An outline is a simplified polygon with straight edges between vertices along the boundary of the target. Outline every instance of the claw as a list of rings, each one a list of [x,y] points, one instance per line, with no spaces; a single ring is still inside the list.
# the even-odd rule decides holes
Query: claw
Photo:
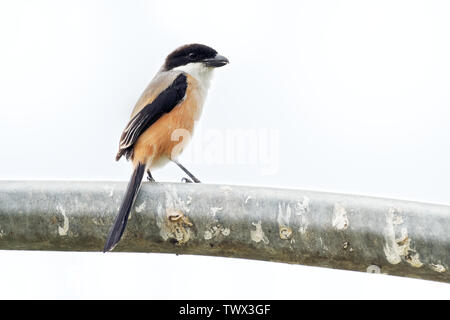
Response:
[[[184,176],[181,180],[182,183],[193,183],[193,181],[185,177]]]
[[[152,176],[150,170],[147,170],[147,180],[151,182],[155,182],[155,180]]]

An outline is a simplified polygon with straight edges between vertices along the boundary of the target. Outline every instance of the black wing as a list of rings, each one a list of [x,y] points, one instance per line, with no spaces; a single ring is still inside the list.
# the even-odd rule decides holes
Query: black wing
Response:
[[[128,159],[132,156],[134,145],[141,134],[160,118],[164,114],[169,112],[184,98],[187,87],[187,76],[180,73],[171,85],[161,92],[154,100],[135,115],[129,122],[122,134],[118,153],[115,160],[119,160],[124,155]]]

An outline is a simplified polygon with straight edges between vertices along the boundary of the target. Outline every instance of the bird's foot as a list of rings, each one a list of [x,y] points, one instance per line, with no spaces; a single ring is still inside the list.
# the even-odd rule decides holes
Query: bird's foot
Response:
[[[193,182],[196,183],[200,183],[202,182],[193,176],[192,179],[193,177]]]
[[[147,170],[147,180],[150,182],[155,182],[155,180],[152,176],[150,170]]]

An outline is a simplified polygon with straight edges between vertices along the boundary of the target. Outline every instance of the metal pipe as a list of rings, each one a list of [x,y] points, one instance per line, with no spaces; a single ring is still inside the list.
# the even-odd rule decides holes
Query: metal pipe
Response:
[[[141,252],[161,252],[181,254],[193,254],[255,259],[403,276],[446,282],[450,282],[450,206],[387,199],[307,191],[254,187],[198,184],[150,183],[145,182],[142,186],[133,208],[125,234],[115,251]],[[22,250],[101,251],[108,232],[119,207],[126,185],[121,182],[51,182],[1,181],[0,186],[0,249]]]

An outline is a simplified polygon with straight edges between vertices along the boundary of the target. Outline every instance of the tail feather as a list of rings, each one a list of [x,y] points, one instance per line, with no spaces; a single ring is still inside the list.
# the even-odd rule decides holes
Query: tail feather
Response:
[[[119,241],[125,229],[127,223],[128,217],[135,199],[137,195],[142,182],[142,179],[145,172],[145,165],[139,163],[135,168],[132,175],[129,183],[123,200],[120,208],[113,225],[109,233],[108,238],[104,247],[103,252],[111,251]]]

